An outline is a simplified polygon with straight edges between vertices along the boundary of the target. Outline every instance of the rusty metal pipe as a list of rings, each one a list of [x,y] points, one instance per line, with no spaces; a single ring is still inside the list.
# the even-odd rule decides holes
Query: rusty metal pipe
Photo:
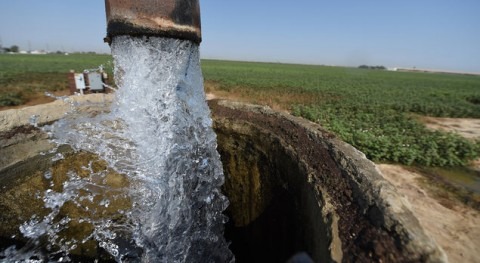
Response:
[[[111,39],[116,36],[122,35],[141,36],[157,36],[189,40],[199,44],[201,41],[201,30],[199,0],[105,0],[107,23],[107,33],[106,42],[111,43]]]

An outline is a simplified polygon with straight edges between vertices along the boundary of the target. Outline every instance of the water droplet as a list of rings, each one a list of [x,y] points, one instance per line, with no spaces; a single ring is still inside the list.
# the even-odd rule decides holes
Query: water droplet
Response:
[[[30,115],[29,121],[30,125],[35,126],[33,127],[38,127],[38,120],[40,116],[38,115],[32,115],[31,117]]]
[[[44,178],[48,180],[52,179],[52,173],[50,170],[44,173]]]

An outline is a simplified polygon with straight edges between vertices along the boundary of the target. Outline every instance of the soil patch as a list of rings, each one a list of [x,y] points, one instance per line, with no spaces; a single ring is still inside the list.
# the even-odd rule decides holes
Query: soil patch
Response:
[[[421,117],[421,120],[429,129],[438,130],[456,133],[457,134],[468,139],[476,140],[480,139],[480,119],[466,118],[448,118],[426,117]]]
[[[49,97],[42,93],[40,93],[36,95],[32,95],[30,99],[24,104],[15,106],[2,106],[0,107],[0,111],[4,110],[13,109],[18,109],[30,106],[38,105],[48,103],[55,101],[55,99],[51,97]],[[69,96],[71,91],[67,90],[59,90],[61,91],[57,91],[49,92],[52,94],[58,97],[63,96]]]
[[[220,84],[214,81],[205,81],[205,90],[207,93],[207,99],[212,98],[225,99],[234,101],[250,103],[269,106],[273,110],[284,112],[289,112],[291,105],[298,104],[310,105],[318,102],[320,96],[312,96],[312,94],[307,92],[292,92],[287,90],[277,89],[264,89],[260,91],[254,91],[248,88],[237,87],[234,89],[223,89]]]
[[[450,192],[443,187],[429,182],[432,178],[427,179],[426,175],[397,165],[392,165],[380,164],[379,167],[386,179],[396,186],[399,192],[404,195],[412,205],[412,210],[428,234],[431,235],[444,250],[448,257],[450,262],[476,262],[480,257],[480,252],[477,248],[480,247],[480,226],[478,223],[480,219],[480,213],[474,209],[464,204]],[[455,133],[470,140],[480,140],[480,119],[464,118],[447,118],[427,117],[423,116],[419,118],[429,129]],[[471,168],[480,172],[480,159],[471,162]],[[435,178],[438,180],[442,178]]]
[[[412,204],[411,208],[423,227],[429,235],[433,237],[446,253],[450,262],[477,262],[480,257],[480,226],[478,223],[480,219],[480,213],[465,205],[453,198],[439,198],[438,194],[432,192],[444,192],[444,190],[430,185],[427,190],[427,185],[422,182],[424,177],[420,174],[409,170],[401,166],[384,164],[379,164],[378,166],[385,178],[393,184],[397,189],[399,193],[404,195],[407,200]]]

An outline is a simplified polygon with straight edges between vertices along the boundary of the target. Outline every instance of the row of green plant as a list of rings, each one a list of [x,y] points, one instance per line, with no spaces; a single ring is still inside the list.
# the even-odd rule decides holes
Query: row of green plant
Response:
[[[243,98],[255,103],[278,104],[297,115],[319,123],[343,139],[363,151],[370,158],[376,161],[380,161],[437,166],[449,166],[462,165],[480,155],[480,145],[455,135],[427,130],[412,114],[442,117],[461,117],[480,118],[480,77],[463,75],[398,72],[339,67],[207,60],[202,60],[202,68],[206,82],[215,83],[217,89],[234,94],[243,94]],[[66,55],[42,55],[0,54],[0,106],[9,106],[22,104],[32,96],[47,91],[53,91],[68,88],[66,73],[72,69],[78,72],[103,65],[111,75],[112,68],[110,55],[80,54]]]
[[[52,92],[67,89],[68,87],[67,73],[71,70],[75,70],[77,72],[81,72],[85,69],[91,69],[96,68],[100,65],[104,65],[111,74],[111,56],[107,55],[82,54],[64,55],[51,54],[45,55],[15,54],[0,54],[0,106],[14,106],[23,104],[36,96],[40,96],[45,92]]]
[[[262,103],[266,96],[261,95],[267,92],[270,97],[302,94],[311,102],[299,104],[291,101],[287,106],[294,114],[318,123],[337,135],[342,139],[358,148],[374,161],[433,166],[454,166],[463,165],[480,155],[480,143],[469,141],[455,134],[428,130],[416,117],[416,114],[440,117],[461,117],[480,118],[480,77],[461,75],[379,71],[355,68],[259,63],[215,61],[203,61],[205,79],[219,83],[217,88],[229,91],[241,91],[250,95],[253,101]]]
[[[111,69],[112,59],[111,55],[87,54],[74,54],[66,55],[52,54],[42,55],[20,54],[0,54],[0,73],[9,75],[17,73],[68,73],[71,69],[81,73],[85,69],[96,68],[100,65],[104,65],[107,69]]]
[[[461,166],[466,165],[468,161],[478,157],[480,152],[480,142],[472,142],[455,134],[429,130],[415,118],[407,114],[393,109],[378,107],[366,107],[362,109],[354,107],[331,105],[297,105],[293,107],[293,114],[304,117],[310,120],[320,123],[326,128],[365,153],[369,159],[382,162],[393,162],[409,165],[413,164],[431,166]]]

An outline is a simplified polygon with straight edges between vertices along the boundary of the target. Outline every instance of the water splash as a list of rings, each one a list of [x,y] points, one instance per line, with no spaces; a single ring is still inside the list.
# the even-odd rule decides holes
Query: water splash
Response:
[[[228,205],[227,199],[220,191],[224,178],[209,109],[206,103],[200,66],[198,45],[188,41],[165,38],[137,38],[121,36],[113,39],[112,52],[114,58],[116,83],[119,88],[110,113],[92,117],[79,115],[78,111],[71,111],[69,115],[44,129],[58,145],[67,144],[76,151],[91,152],[100,157],[112,169],[128,178],[129,184],[117,195],[106,195],[110,190],[108,185],[100,183],[107,172],[92,169],[92,165],[82,166],[83,171],[69,171],[67,179],[59,189],[53,190],[55,175],[49,170],[42,177],[50,182],[51,189],[39,194],[50,213],[43,216],[35,216],[20,226],[21,233],[35,242],[45,237],[55,251],[57,262],[69,261],[69,253],[82,243],[94,240],[118,262],[135,259],[147,262],[233,262],[233,257],[223,236],[223,225],[227,219],[222,213]],[[64,238],[61,232],[65,232],[73,224],[82,224],[86,222],[93,226],[90,234],[81,240]],[[115,214],[101,212],[100,208],[110,209],[118,196],[128,199],[131,205]],[[67,202],[81,208],[88,217],[73,218],[60,213]],[[13,247],[2,252],[4,257],[13,253]],[[64,155],[55,155],[55,161],[63,161]],[[92,213],[90,203],[97,203]],[[124,218],[118,221],[118,215]],[[37,252],[35,258],[41,258]]]
[[[222,212],[228,204],[227,199],[219,192],[224,179],[219,156],[216,150],[216,138],[212,128],[212,122],[209,109],[206,103],[200,66],[198,46],[192,42],[172,39],[118,37],[113,40],[112,49],[114,57],[116,82],[120,87],[114,111],[126,124],[124,135],[134,144],[135,168],[132,172],[143,184],[133,195],[140,205],[136,211],[139,229],[137,241],[145,250],[145,257],[160,262],[226,262],[232,256],[223,237],[223,225],[226,219]]]

